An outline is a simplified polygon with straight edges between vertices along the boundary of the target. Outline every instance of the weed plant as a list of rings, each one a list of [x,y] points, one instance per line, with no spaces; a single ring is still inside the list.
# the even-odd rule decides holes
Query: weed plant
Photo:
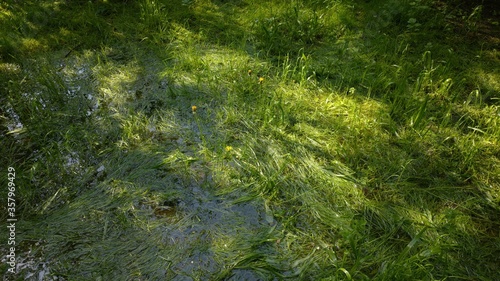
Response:
[[[2,183],[7,183],[7,166],[16,168],[16,255],[18,280],[37,277],[49,280],[497,280],[500,261],[500,143],[498,14],[486,12],[499,7],[489,2],[457,6],[454,1],[332,0],[283,1],[190,1],[142,0],[132,1],[9,1],[0,4],[0,47],[0,126]],[[3,227],[1,238],[2,260],[7,256],[7,233]],[[6,262],[1,264],[3,278],[11,278]],[[0,220],[7,221],[5,205]],[[0,194],[6,199],[6,188]]]

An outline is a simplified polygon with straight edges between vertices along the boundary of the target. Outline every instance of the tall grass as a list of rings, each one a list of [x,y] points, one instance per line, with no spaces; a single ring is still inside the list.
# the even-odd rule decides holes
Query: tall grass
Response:
[[[16,167],[19,227],[17,231],[19,278],[37,275],[48,279],[209,280],[495,280],[500,249],[498,231],[500,185],[498,89],[498,57],[492,40],[478,37],[478,27],[492,22],[482,17],[486,8],[450,9],[449,1],[291,1],[142,1],[129,3],[99,1],[84,3],[50,2],[1,4],[1,25],[21,27],[0,31],[0,75],[2,130],[2,167]],[[40,13],[53,13],[47,21],[40,21]],[[468,20],[463,25],[454,20],[463,15]]]

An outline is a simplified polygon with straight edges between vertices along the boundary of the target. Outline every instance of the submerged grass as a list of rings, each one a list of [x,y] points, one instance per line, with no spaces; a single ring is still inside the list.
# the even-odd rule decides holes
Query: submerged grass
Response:
[[[1,138],[2,167],[16,167],[17,276],[9,275],[6,262],[1,265],[5,278],[21,279],[38,277],[48,280],[374,280],[497,280],[500,249],[499,223],[500,207],[500,129],[499,96],[498,14],[485,12],[499,7],[491,2],[456,7],[454,1],[341,1],[319,0],[297,1],[140,1],[111,1],[8,1],[0,5],[0,33]],[[2,232],[2,261],[7,259],[5,228]]]

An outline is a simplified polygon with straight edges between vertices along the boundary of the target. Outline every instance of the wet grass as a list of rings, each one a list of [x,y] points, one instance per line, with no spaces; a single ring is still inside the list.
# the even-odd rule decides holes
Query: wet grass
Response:
[[[140,1],[6,1],[0,7],[0,41],[1,137],[2,167],[16,168],[18,275],[4,274],[5,279],[92,280],[498,280],[500,193],[500,82],[498,45],[500,34],[496,4],[488,2],[458,6],[452,1],[327,1]],[[6,249],[7,232],[3,229],[0,249]],[[2,262],[8,254],[2,250]]]

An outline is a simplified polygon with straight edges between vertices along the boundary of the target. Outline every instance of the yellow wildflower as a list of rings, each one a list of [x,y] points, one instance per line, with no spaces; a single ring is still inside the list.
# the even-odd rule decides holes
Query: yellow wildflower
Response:
[[[248,75],[250,76],[252,74],[252,70],[250,70],[252,69],[248,70]]]
[[[197,107],[198,106],[194,105],[190,108],[192,109],[192,113],[196,113]]]
[[[231,146],[226,146],[225,149],[226,152],[229,152],[233,150],[233,147]]]
[[[262,84],[264,80],[264,78],[263,77],[259,77],[259,81],[258,79],[259,84]]]

